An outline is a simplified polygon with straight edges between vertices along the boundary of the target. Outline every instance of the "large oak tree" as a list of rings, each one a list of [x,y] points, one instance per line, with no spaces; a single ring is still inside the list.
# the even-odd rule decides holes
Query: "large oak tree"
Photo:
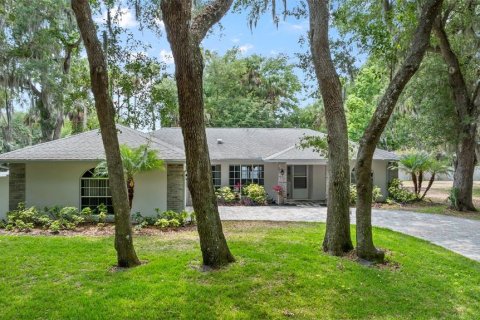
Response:
[[[373,186],[372,175],[371,177],[373,155],[378,142],[382,133],[386,126],[401,93],[411,78],[419,68],[426,50],[429,47],[431,31],[435,20],[439,13],[442,5],[442,0],[429,0],[423,5],[419,21],[411,42],[409,51],[403,63],[395,73],[386,90],[378,104],[376,109],[360,141],[355,168],[357,193],[356,218],[357,230],[356,234],[357,242],[357,255],[361,258],[372,261],[382,261],[384,257],[384,253],[376,249],[373,243],[371,220],[371,209],[372,199],[371,195]]]
[[[109,177],[113,205],[115,213],[115,248],[117,252],[118,267],[133,267],[141,264],[134,249],[130,216],[130,210],[125,179],[115,121],[115,110],[108,90],[109,86],[107,65],[104,53],[100,42],[97,37],[96,28],[92,18],[92,14],[88,0],[72,0],[71,4],[76,18],[87,53],[90,68],[91,86],[95,101],[95,106],[100,126],[101,134],[105,151]]]
[[[448,15],[454,10],[446,10],[445,14],[438,17],[434,26],[434,31],[438,41],[439,50],[448,69],[448,77],[458,121],[456,148],[456,154],[453,187],[456,194],[453,203],[454,208],[461,211],[476,211],[472,200],[474,171],[477,160],[475,151],[477,146],[476,136],[477,134],[477,122],[480,110],[480,81],[476,80],[476,85],[469,85],[465,76],[465,72],[462,68],[460,60],[453,48],[445,27],[448,20],[452,18]]]
[[[329,24],[329,0],[308,0],[310,28],[310,46],[315,73],[318,81],[323,101],[328,135],[328,179],[327,220],[326,233],[323,244],[323,250],[334,255],[341,255],[353,249],[350,232],[349,200],[350,194],[349,186],[350,182],[348,153],[349,151],[347,125],[343,102],[341,82],[332,59],[328,34]]]
[[[204,267],[218,268],[235,260],[229,249],[223,232],[212,180],[211,168],[205,128],[203,90],[203,75],[204,63],[200,45],[210,28],[220,20],[230,8],[233,0],[216,0],[208,2],[193,15],[192,0],[162,0],[160,6],[168,40],[170,44],[175,64],[175,74],[178,92],[180,121],[185,145],[188,187],[192,197],[193,206],[196,216]]]

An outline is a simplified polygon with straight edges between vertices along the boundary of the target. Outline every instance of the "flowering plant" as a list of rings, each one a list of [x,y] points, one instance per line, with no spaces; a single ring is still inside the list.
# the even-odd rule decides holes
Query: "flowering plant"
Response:
[[[274,185],[272,189],[278,194],[279,194],[279,195],[283,193],[283,187],[279,185]]]
[[[240,192],[242,188],[242,186],[240,182],[237,182],[234,187],[234,191],[236,192]]]

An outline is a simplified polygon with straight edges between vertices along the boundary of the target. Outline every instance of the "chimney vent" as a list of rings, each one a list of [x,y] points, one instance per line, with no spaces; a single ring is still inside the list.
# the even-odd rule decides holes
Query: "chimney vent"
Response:
[[[223,144],[223,142],[224,144],[223,139],[217,139],[217,144]]]

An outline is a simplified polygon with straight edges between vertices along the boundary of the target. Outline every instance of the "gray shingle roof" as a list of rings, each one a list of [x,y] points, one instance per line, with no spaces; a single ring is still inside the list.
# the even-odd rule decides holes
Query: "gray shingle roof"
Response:
[[[20,161],[59,160],[99,160],[105,158],[104,148],[99,130],[93,130],[61,139],[31,146],[9,152],[4,154],[0,154],[0,162]],[[125,144],[131,147],[137,147],[143,144],[149,143],[152,149],[157,150],[161,159],[174,161],[177,160],[184,161],[184,154],[183,150],[155,138],[149,135],[121,125],[116,125],[119,131],[118,136],[120,144]]]
[[[320,135],[325,134],[309,129],[285,128],[207,128],[207,137],[211,160],[243,160],[286,161],[290,160],[317,161],[325,159],[311,149],[302,149],[297,146],[303,136]],[[0,162],[38,161],[43,160],[57,161],[64,160],[97,160],[105,158],[103,144],[98,129],[65,138],[28,147],[3,154],[0,154]],[[164,128],[148,134],[124,126],[118,125],[119,132],[118,137],[121,144],[125,144],[131,147],[137,147],[148,142],[152,148],[158,151],[160,158],[169,161],[185,161],[183,138],[180,128]],[[378,149],[374,153],[374,159],[385,160],[397,160],[398,158],[394,153]],[[217,143],[219,138],[223,143]]]
[[[320,136],[324,136],[324,134],[314,130],[297,128],[207,128],[206,132],[209,148],[210,156],[212,160],[240,160],[244,159],[255,160],[277,161],[288,160],[316,160],[325,159],[311,149],[307,149],[303,150],[297,146],[302,137],[315,135]],[[180,128],[162,128],[153,133],[155,137],[168,143],[183,148],[183,138]],[[398,160],[397,156],[394,153],[379,149],[377,149],[374,155],[374,159],[381,160]],[[221,144],[217,143],[218,138],[222,140]]]

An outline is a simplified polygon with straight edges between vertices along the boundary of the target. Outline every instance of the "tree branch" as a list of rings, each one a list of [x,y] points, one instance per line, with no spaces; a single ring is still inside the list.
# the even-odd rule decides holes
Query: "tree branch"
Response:
[[[207,33],[213,25],[220,21],[220,20],[226,13],[230,8],[234,0],[214,0],[203,8],[201,12],[194,17],[193,16],[191,27],[190,29],[196,41],[199,43],[203,40]]]

